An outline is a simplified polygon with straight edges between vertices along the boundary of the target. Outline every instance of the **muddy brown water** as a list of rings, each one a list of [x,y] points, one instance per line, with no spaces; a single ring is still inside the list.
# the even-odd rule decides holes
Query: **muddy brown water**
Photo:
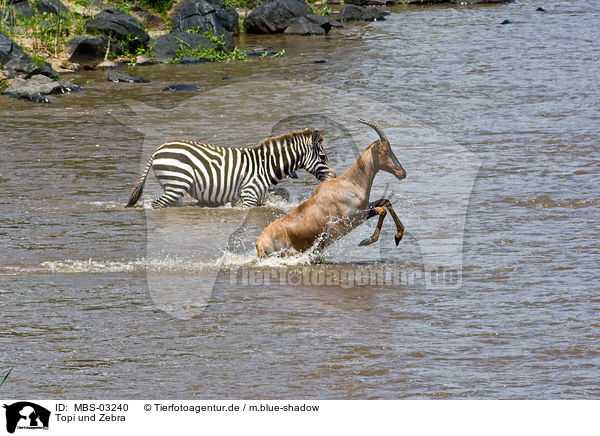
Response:
[[[341,399],[454,398],[596,398],[600,395],[599,198],[599,6],[592,1],[524,1],[505,5],[466,7],[397,7],[386,22],[350,25],[325,37],[243,37],[240,47],[267,45],[286,50],[286,57],[204,65],[139,67],[129,71],[153,81],[145,85],[106,83],[104,71],[84,72],[68,77],[83,87],[85,92],[55,98],[53,105],[41,106],[3,98],[0,102],[0,240],[3,246],[0,267],[0,361],[3,368],[15,367],[1,393],[12,398],[318,398]],[[390,196],[407,229],[407,237],[395,248],[391,221],[386,220],[380,243],[364,248],[356,246],[374,230],[372,224],[356,230],[320,256],[291,261],[257,261],[252,247],[263,226],[310,195],[317,182],[303,171],[299,180],[283,182],[290,199],[270,199],[265,206],[250,211],[234,207],[204,209],[189,204],[156,213],[146,206],[160,188],[150,179],[142,206],[130,211],[122,207],[148,153],[162,140],[175,136],[193,137],[220,144],[248,144],[274,132],[313,126],[323,129],[335,169],[342,172],[375,136],[354,121],[364,115],[382,122],[409,177],[400,183],[385,173],[377,177],[373,196]],[[204,93],[164,93],[161,89],[175,82],[205,87]],[[418,273],[430,267],[444,267],[454,274],[439,282]]]

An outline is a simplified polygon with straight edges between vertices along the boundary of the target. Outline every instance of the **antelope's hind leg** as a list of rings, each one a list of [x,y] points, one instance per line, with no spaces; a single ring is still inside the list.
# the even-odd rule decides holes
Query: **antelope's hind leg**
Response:
[[[387,199],[380,199],[370,204],[371,207],[380,207],[382,206],[387,208],[391,215],[393,219],[397,229],[397,233],[395,236],[395,242],[397,247],[403,236],[405,227],[404,226],[396,214],[392,206],[391,202]]]
[[[366,246],[376,242],[379,238],[380,233],[383,222],[386,215],[386,210],[382,207],[373,207],[369,209],[369,218],[376,215],[379,215],[379,219],[376,227],[374,232],[372,236],[360,242],[358,246]]]

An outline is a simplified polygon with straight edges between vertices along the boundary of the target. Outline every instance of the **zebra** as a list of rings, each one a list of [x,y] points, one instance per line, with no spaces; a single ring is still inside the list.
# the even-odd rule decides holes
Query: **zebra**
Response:
[[[175,140],[164,143],[150,157],[143,173],[136,183],[125,207],[134,207],[141,195],[150,168],[165,192],[151,203],[153,208],[162,208],[170,206],[182,198],[186,193],[197,200],[200,206],[217,206],[236,202],[241,199],[243,205],[249,207],[257,206],[270,189],[286,177],[294,178],[296,170],[303,168],[321,181],[335,177],[335,173],[322,146],[323,138],[319,130],[304,129],[264,139],[257,146],[243,147],[226,147],[186,140]]]

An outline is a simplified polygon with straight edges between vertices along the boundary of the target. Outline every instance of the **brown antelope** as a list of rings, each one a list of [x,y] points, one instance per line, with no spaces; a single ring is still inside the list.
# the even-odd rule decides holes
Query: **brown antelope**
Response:
[[[389,200],[384,198],[373,202],[369,202],[370,193],[374,177],[381,170],[391,173],[401,180],[406,177],[406,173],[394,154],[389,142],[382,129],[375,122],[359,119],[360,122],[369,126],[379,135],[379,139],[371,144],[348,170],[339,177],[323,181],[317,187],[311,197],[300,205],[266,227],[258,239],[256,245],[259,258],[276,253],[291,254],[305,251],[314,246],[319,250],[345,235],[370,218],[379,215],[378,225],[371,237],[362,241],[359,246],[370,245],[378,240],[387,208],[396,224],[397,232],[395,240],[397,246],[403,236],[404,226],[398,218]]]

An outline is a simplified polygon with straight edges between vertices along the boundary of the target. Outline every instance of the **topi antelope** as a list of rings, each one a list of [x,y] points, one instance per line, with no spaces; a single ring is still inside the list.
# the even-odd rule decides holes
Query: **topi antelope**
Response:
[[[369,202],[370,193],[374,177],[381,170],[391,173],[401,181],[407,174],[394,155],[389,142],[382,129],[375,122],[359,119],[360,122],[369,126],[379,135],[379,139],[371,144],[345,173],[339,177],[327,180],[319,184],[309,199],[266,227],[258,239],[256,246],[259,257],[276,253],[289,254],[303,252],[316,245],[319,250],[345,235],[368,219],[378,215],[379,220],[372,236],[362,241],[359,246],[370,245],[378,240],[387,207],[395,223],[397,231],[395,238],[396,246],[401,241],[405,227],[398,218],[389,200],[385,199]]]

